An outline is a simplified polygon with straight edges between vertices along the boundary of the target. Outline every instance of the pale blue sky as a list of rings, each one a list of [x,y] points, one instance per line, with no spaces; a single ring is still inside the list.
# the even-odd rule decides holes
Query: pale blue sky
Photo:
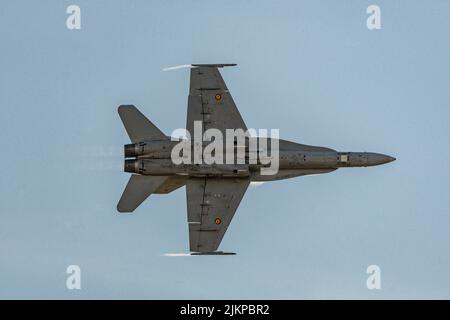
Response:
[[[425,1],[153,1],[54,1],[4,1],[0,13],[1,56],[0,61],[1,150],[0,167],[0,298],[317,298],[450,298],[450,152],[449,148],[450,88],[450,1]],[[122,145],[129,142],[116,111],[119,104],[135,104],[166,133],[185,125],[189,80],[188,69],[162,73],[161,68],[188,63],[238,63],[238,67],[225,69],[222,73],[249,128],[279,128],[281,137],[303,143],[326,146],[340,150],[380,152],[395,156],[398,161],[384,166],[362,169],[342,169],[330,174],[293,179],[249,188],[221,245],[222,250],[238,252],[237,256],[213,257],[164,257],[163,253],[188,251],[185,194],[184,187],[169,195],[153,196],[132,215],[119,216],[115,208],[129,175],[122,172]],[[82,291],[67,291],[65,268],[72,263],[82,267]],[[366,267],[374,263],[382,267],[382,291],[369,291],[366,287]],[[366,7],[372,3],[381,6],[382,30],[370,32],[366,27]],[[82,11],[82,30],[70,31],[65,27],[67,5],[78,4]]]

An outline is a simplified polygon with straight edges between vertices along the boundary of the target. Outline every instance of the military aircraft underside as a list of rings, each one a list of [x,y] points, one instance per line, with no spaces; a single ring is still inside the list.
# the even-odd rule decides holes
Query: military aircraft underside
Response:
[[[364,167],[384,164],[396,160],[390,156],[376,153],[360,152],[339,152],[330,148],[306,145],[275,138],[266,139],[264,146],[260,138],[246,136],[231,142],[232,162],[216,163],[196,163],[194,145],[183,152],[192,154],[186,163],[177,163],[173,158],[174,148],[178,148],[181,140],[174,141],[163,133],[133,105],[123,105],[118,108],[118,112],[132,143],[125,145],[125,158],[124,171],[132,174],[117,206],[118,212],[133,212],[150,194],[166,194],[186,185],[190,251],[192,255],[221,254],[229,254],[217,250],[228,227],[250,183],[256,181],[271,181],[307,175],[327,173],[343,167]],[[201,127],[201,137],[209,129],[215,129],[225,137],[227,129],[242,129],[242,133],[248,130],[218,69],[234,64],[218,64],[212,65],[199,64],[190,66],[190,90],[189,94],[186,130],[192,134]],[[275,149],[277,146],[276,170],[263,174],[268,165],[260,159],[260,152]],[[206,151],[205,147],[209,143],[203,141],[197,149]],[[230,153],[230,147],[225,152]]]

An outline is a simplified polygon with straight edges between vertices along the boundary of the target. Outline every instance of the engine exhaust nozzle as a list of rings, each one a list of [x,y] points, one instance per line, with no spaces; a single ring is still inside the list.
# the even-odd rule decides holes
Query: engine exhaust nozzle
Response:
[[[125,145],[124,146],[124,155],[126,158],[131,157],[137,157],[138,154],[136,149],[136,144],[127,144]]]
[[[126,172],[133,173],[137,173],[138,171],[138,161],[133,159],[128,159],[124,161],[124,171]]]

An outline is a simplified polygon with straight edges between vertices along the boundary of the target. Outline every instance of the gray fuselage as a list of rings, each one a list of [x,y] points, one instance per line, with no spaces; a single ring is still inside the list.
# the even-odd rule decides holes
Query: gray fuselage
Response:
[[[303,175],[327,173],[342,167],[363,167],[379,165],[393,161],[395,158],[383,154],[363,152],[338,152],[332,149],[298,144],[279,139],[278,169],[275,174],[261,175],[261,167],[268,167],[259,161],[251,164],[248,160],[248,144],[245,148],[246,160],[242,163],[236,162],[231,164],[213,163],[185,163],[177,164],[172,161],[171,155],[173,147],[180,141],[165,141],[145,141],[134,144],[125,145],[125,157],[130,159],[125,160],[125,171],[144,175],[159,176],[168,176],[175,175],[193,177],[220,177],[227,178],[250,177],[251,181],[268,181],[284,179]]]

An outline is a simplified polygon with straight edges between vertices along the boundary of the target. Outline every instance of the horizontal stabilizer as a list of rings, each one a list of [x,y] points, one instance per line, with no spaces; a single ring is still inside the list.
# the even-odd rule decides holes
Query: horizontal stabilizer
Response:
[[[168,178],[167,176],[152,176],[132,175],[129,180],[127,185],[117,206],[117,210],[120,212],[131,212],[135,210],[150,194],[155,192]]]
[[[153,192],[156,194],[165,194],[170,193],[175,190],[185,185],[186,183],[186,176],[172,176],[167,179],[166,179],[163,184],[162,183],[158,189]]]
[[[129,136],[132,143],[135,143],[146,140],[165,140],[170,139],[162,132],[148,119],[133,105],[122,105],[118,107],[118,112],[120,117]]]

